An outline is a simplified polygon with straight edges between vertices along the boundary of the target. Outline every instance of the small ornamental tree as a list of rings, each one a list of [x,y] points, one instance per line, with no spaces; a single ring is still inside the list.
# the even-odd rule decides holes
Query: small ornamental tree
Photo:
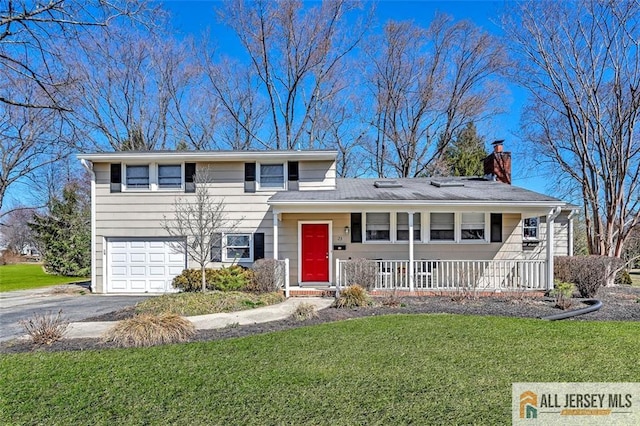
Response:
[[[211,182],[213,177],[213,170],[208,167],[197,171],[194,176],[195,192],[193,196],[176,199],[174,205],[175,214],[172,220],[164,216],[162,226],[171,236],[183,238],[186,251],[189,257],[200,266],[202,281],[202,291],[206,292],[206,266],[211,259],[211,252],[213,247],[221,247],[222,243],[221,239],[223,233],[232,231],[237,223],[227,220],[224,210],[224,200],[215,198],[210,193],[206,185]]]

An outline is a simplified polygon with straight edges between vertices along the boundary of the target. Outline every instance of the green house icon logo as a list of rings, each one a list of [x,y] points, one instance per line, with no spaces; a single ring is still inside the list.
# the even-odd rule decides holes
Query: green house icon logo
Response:
[[[533,419],[537,418],[537,394],[530,391],[526,391],[520,395],[519,414],[520,418]]]

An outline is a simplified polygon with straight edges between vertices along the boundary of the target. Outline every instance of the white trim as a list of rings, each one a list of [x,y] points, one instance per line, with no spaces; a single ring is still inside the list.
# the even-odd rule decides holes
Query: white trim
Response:
[[[93,168],[93,163],[85,159],[81,159],[81,163],[86,170],[90,173],[91,179],[91,216],[90,220],[91,232],[91,238],[90,247],[91,253],[90,257],[91,265],[91,279],[90,288],[92,293],[96,292],[97,265],[95,260],[96,254],[95,255],[96,245],[96,179],[95,172]],[[103,270],[104,268],[104,262],[103,264]]]
[[[164,160],[173,161],[185,161],[189,162],[198,161],[206,162],[217,161],[255,161],[257,157],[263,159],[265,158],[269,161],[276,161],[280,160],[284,161],[291,160],[331,161],[337,158],[338,152],[333,150],[293,151],[263,150],[265,151],[195,151],[191,152],[185,151],[159,152],[160,151],[138,152],[120,152],[79,154],[77,158],[81,160],[85,159],[96,162],[147,161],[151,159],[158,161]]]
[[[460,200],[405,200],[401,202],[393,200],[315,200],[293,201],[267,200],[268,205],[282,207],[292,207],[283,212],[290,213],[302,213],[312,211],[316,211],[320,207],[329,207],[333,209],[332,212],[349,212],[353,210],[361,209],[366,205],[370,212],[376,210],[380,211],[392,207],[399,209],[405,209],[409,206],[412,207],[421,206],[419,207],[464,208],[476,209],[479,207],[493,207],[498,206],[506,208],[501,213],[521,213],[523,208],[537,209],[531,211],[531,214],[537,214],[544,215],[549,208],[561,207],[565,205],[564,203],[523,201],[498,201],[480,200],[476,201]]]
[[[302,283],[302,224],[326,224],[328,228],[328,281],[330,283],[332,282],[333,272],[333,264],[332,266],[333,257],[332,240],[333,242],[332,229],[333,220],[298,220],[298,227],[297,247],[298,255],[298,276],[297,278],[299,287]]]
[[[394,231],[396,219],[396,215],[389,211],[363,211],[362,228],[362,244],[384,244],[395,243],[395,231]],[[369,213],[378,214],[385,214],[385,213],[389,215],[389,240],[367,240],[367,216]]]
[[[153,163],[155,167],[155,176],[156,178],[154,183],[155,187],[154,191],[179,192],[184,192],[185,188],[185,163],[183,162],[170,163],[166,162],[161,162],[159,163]],[[180,166],[180,187],[160,187],[159,178],[159,170],[160,166]]]
[[[561,208],[558,207],[548,212],[546,218],[546,229],[547,233],[546,237],[547,273],[547,289],[554,289],[554,242],[554,224],[555,220],[561,212]]]
[[[129,163],[131,164],[124,163],[124,169],[121,192],[147,192],[153,190],[152,177],[152,163]],[[128,168],[130,167],[147,167],[148,173],[148,180],[147,187],[129,187],[127,180]]]

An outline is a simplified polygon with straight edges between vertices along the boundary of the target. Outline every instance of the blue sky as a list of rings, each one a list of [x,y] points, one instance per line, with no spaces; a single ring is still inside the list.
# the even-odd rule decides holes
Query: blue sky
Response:
[[[378,27],[388,20],[412,20],[417,24],[427,27],[437,12],[443,12],[452,16],[457,20],[468,19],[493,34],[502,35],[499,19],[504,1],[488,1],[484,0],[472,1],[428,1],[383,0],[377,3],[376,14]],[[506,101],[507,112],[496,117],[478,128],[488,143],[497,139],[505,139],[505,149],[512,152],[513,160],[513,184],[537,191],[552,194],[554,189],[549,186],[547,176],[543,173],[533,172],[525,166],[531,163],[529,154],[518,137],[520,114],[526,99],[526,93],[517,87],[509,86],[510,96]],[[231,56],[235,55],[241,48],[234,34],[217,20],[214,9],[221,5],[219,1],[198,0],[194,1],[164,1],[165,7],[171,13],[173,24],[180,33],[198,36],[208,29],[212,40],[220,51]]]

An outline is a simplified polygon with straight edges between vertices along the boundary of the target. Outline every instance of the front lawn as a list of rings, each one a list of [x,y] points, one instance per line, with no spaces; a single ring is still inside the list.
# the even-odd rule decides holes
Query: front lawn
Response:
[[[0,356],[0,424],[239,424],[250,425],[283,424],[340,425],[357,424],[509,424],[511,420],[511,382],[640,381],[640,327],[634,322],[543,321],[539,320],[438,314],[434,315],[398,315],[357,319],[229,340],[149,348],[10,355]]]
[[[191,292],[168,294],[148,299],[137,304],[135,309],[138,314],[146,313],[151,314],[159,314],[168,312],[183,316],[191,316],[225,312],[232,312],[270,305],[284,301],[284,296],[279,292],[260,294],[256,294],[241,292],[222,292],[217,291],[208,293],[196,292]]]
[[[82,277],[70,277],[48,274],[44,272],[41,264],[12,264],[10,265],[4,265],[0,266],[0,292],[31,289],[82,281]]]

